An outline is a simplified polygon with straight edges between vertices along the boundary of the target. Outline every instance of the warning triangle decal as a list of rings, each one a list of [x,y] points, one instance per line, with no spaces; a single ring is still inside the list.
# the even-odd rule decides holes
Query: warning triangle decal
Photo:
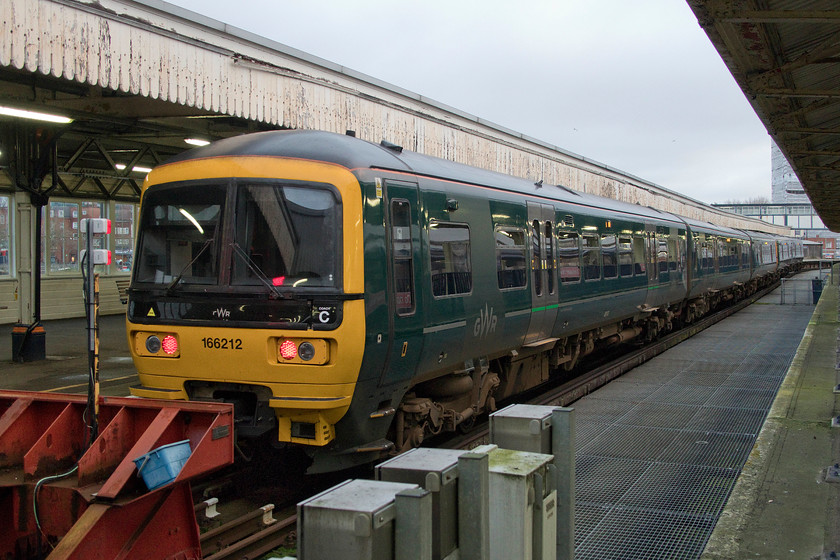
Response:
[[[156,317],[156,315],[153,308],[150,308],[147,314],[147,317]]]

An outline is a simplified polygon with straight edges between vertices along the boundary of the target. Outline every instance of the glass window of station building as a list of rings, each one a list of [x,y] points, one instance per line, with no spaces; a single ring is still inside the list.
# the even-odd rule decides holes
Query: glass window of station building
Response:
[[[94,237],[94,248],[106,248],[112,250],[112,263],[110,273],[128,273],[132,264],[138,205],[131,203],[111,202],[87,200],[51,200],[42,210],[42,244],[41,267],[42,273],[48,276],[80,272],[80,256],[85,244],[85,237],[81,234],[80,223],[83,218],[110,218],[112,222],[112,234],[106,238]],[[108,243],[108,247],[103,247],[102,243]]]
[[[106,248],[112,251],[112,263],[106,274],[129,274],[132,262],[139,204],[127,202],[103,201],[72,199],[51,199],[42,210],[41,244],[42,250],[40,266],[42,274],[46,277],[79,274],[81,252],[84,248],[85,240],[80,230],[81,219],[106,217],[112,220],[112,234],[105,239],[100,237],[94,238],[96,248]],[[15,263],[19,262],[14,241],[15,200],[11,193],[0,192],[0,280],[16,277]]]
[[[11,274],[11,247],[12,231],[10,207],[10,197],[6,195],[0,194],[0,278],[9,277]]]
[[[837,234],[827,229],[820,218],[809,203],[790,203],[786,204],[712,204],[718,208],[733,213],[763,220],[767,222],[792,228],[794,236],[821,243],[823,247],[823,256],[827,258],[840,257],[837,251]]]
[[[713,204],[713,206],[729,212],[760,219],[773,224],[793,228],[795,237],[819,237],[827,231],[825,225],[809,203],[796,203],[794,204]]]

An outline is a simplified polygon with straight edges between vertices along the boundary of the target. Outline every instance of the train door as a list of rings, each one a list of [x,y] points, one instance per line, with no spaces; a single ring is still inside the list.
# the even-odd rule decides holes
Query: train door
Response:
[[[421,307],[422,282],[421,243],[421,213],[419,207],[418,187],[416,183],[389,180],[385,182],[386,192],[386,208],[385,212],[388,265],[389,330],[388,335],[388,359],[381,384],[389,384],[413,377],[422,348],[423,338],[423,329]]]
[[[660,272],[658,259],[659,253],[659,246],[654,226],[647,225],[646,228],[646,264],[648,275],[648,282],[649,286],[658,285]]]
[[[553,233],[555,215],[553,207],[549,205],[528,202],[529,236],[531,240],[531,317],[525,344],[539,341],[550,337],[553,326],[556,320],[558,307],[558,294],[555,237]]]
[[[671,276],[669,263],[673,260],[673,254],[669,245],[667,236],[659,232],[656,237],[657,253],[657,264],[659,272],[659,280],[660,284],[669,284]]]
[[[648,289],[646,293],[645,304],[650,307],[656,307],[659,302],[659,291],[654,288],[659,288],[660,278],[660,274],[658,258],[659,254],[659,244],[656,235],[656,227],[651,225],[646,225],[645,238],[645,264],[647,272]]]

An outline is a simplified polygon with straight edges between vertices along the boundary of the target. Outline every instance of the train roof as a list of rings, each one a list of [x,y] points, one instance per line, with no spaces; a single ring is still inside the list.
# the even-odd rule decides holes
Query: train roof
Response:
[[[286,130],[254,133],[229,138],[186,151],[165,163],[172,163],[196,159],[243,156],[287,157],[329,162],[354,170],[372,168],[415,174],[423,176],[494,188],[506,191],[565,202],[605,211],[621,212],[654,221],[676,222],[682,224],[686,219],[665,211],[572,190],[562,186],[543,184],[410,151],[386,142],[377,144],[346,135],[314,130]],[[696,221],[688,221],[707,230],[734,233],[733,229]]]

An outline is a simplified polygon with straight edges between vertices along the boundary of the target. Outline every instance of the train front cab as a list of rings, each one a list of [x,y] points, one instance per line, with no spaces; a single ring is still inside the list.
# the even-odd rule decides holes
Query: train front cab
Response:
[[[227,401],[235,403],[238,434],[258,436],[277,426],[278,440],[322,447],[335,438],[335,424],[348,410],[355,388],[364,348],[365,320],[360,186],[355,176],[342,166],[319,162],[284,158],[226,156],[183,161],[161,166],[149,174],[144,187],[137,252],[127,313],[127,338],[141,384],[131,388],[132,395],[151,398]]]

